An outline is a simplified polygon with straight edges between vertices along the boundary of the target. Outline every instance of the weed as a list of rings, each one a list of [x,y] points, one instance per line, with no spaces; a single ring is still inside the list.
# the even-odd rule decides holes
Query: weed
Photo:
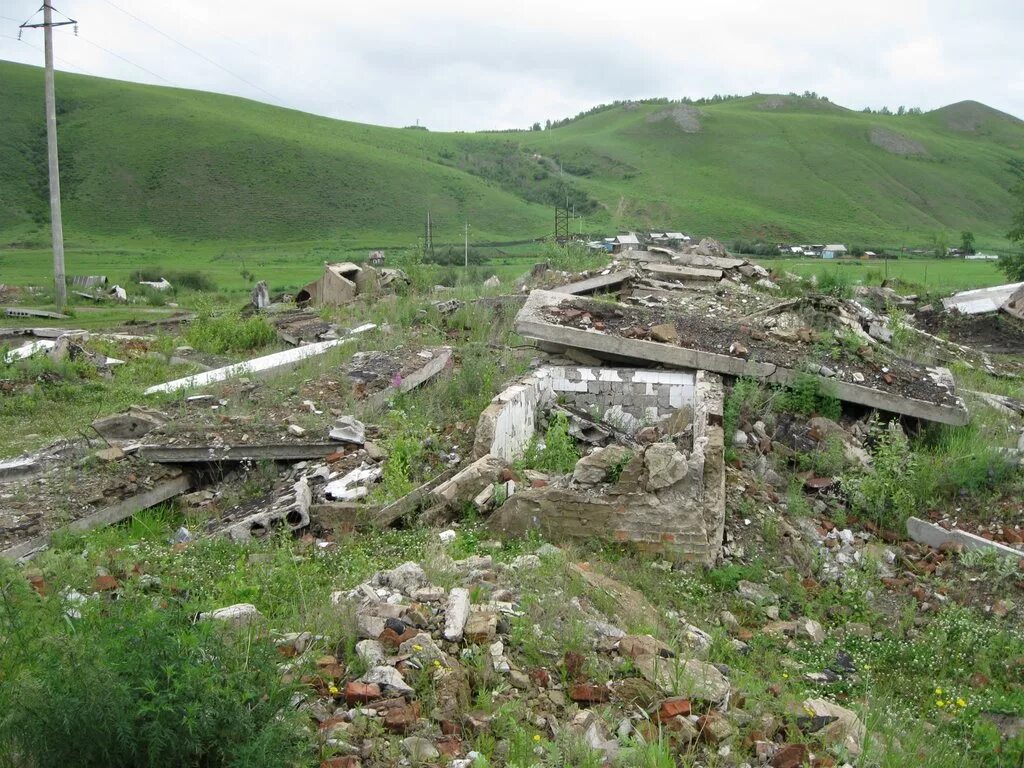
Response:
[[[853,286],[849,274],[837,266],[830,269],[824,268],[816,272],[818,292],[838,298],[848,299],[853,297]]]
[[[78,618],[69,619],[63,595],[40,598],[25,589],[23,577],[6,567],[1,571],[0,632],[7,640],[0,648],[0,673],[5,681],[0,691],[0,765],[163,766],[278,766],[302,759],[303,737],[289,701],[294,690],[282,683],[273,646],[244,630],[238,635],[226,634],[215,623],[194,623],[188,610],[174,602],[159,608],[147,596],[124,597],[115,601],[90,601],[76,607]]]
[[[213,354],[223,354],[229,352],[246,352],[266,346],[277,340],[276,331],[264,318],[256,316],[243,318],[236,314],[215,316],[208,307],[201,307],[186,332],[185,339],[196,350]]]
[[[838,420],[841,415],[841,405],[839,399],[832,394],[825,391],[823,384],[817,375],[801,372],[797,376],[793,383],[781,389],[775,399],[775,407],[780,411],[807,416],[817,414],[833,420]]]
[[[871,518],[879,526],[898,530],[902,528],[906,518],[916,513],[918,502],[913,491],[917,478],[919,459],[911,450],[909,442],[898,422],[893,421],[878,431],[873,452],[873,471],[851,473],[842,477],[841,486],[848,493],[852,509]]]
[[[575,441],[569,434],[569,422],[566,414],[558,412],[552,415],[542,446],[535,438],[527,448],[519,463],[522,469],[530,468],[558,474],[567,474],[572,472],[580,457]]]

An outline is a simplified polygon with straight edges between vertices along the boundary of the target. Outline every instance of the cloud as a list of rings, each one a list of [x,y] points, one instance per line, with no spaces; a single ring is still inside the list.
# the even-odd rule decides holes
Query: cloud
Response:
[[[344,119],[390,125],[424,124],[437,131],[519,127],[571,115],[601,102],[642,97],[815,90],[850,108],[907,105],[930,109],[969,97],[1024,116],[1024,83],[1014,31],[1024,27],[1024,3],[983,0],[968,5],[947,0],[865,0],[854,5],[791,0],[754,4],[741,0],[699,4],[638,0],[626,3],[596,0],[584,7],[562,0],[523,0],[515,4],[438,0],[430,4],[400,0],[345,5],[325,0],[290,6],[267,0],[229,0],[215,5],[199,0],[66,0],[56,6],[82,23],[79,39],[65,28],[57,33],[57,54],[61,68],[109,77],[223,92]],[[41,52],[7,38],[16,34],[16,23],[0,18],[0,57],[40,64]],[[37,0],[6,0],[3,16],[28,17],[38,8]],[[41,48],[41,32],[24,35]],[[129,17],[112,2],[160,31]],[[139,67],[104,52],[104,47]]]

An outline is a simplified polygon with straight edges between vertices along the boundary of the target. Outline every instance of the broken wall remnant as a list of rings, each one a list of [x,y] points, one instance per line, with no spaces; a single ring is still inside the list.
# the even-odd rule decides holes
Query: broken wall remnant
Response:
[[[678,409],[692,405],[695,391],[695,372],[578,366],[546,366],[500,393],[483,412],[478,422],[474,452],[479,457],[490,453],[510,463],[526,449],[534,434],[538,413],[552,406],[557,400],[589,415],[596,422],[630,434],[646,424],[653,424]]]
[[[318,306],[339,306],[353,301],[357,295],[374,291],[381,281],[377,270],[371,267],[362,267],[350,262],[327,264],[321,277],[302,288],[296,296],[296,302],[300,304],[309,303]],[[393,274],[387,277],[387,283],[394,282],[397,277]]]
[[[541,413],[558,401],[571,403],[574,397],[593,399],[595,409],[606,403],[645,414],[623,430],[631,434],[647,423],[677,421],[680,427],[672,442],[662,441],[626,448],[618,444],[598,449],[578,462],[595,471],[575,472],[573,478],[552,479],[550,483],[519,489],[491,516],[490,525],[499,532],[521,535],[536,529],[552,539],[596,537],[662,552],[676,559],[713,563],[719,555],[725,522],[724,449],[722,426],[723,389],[719,377],[702,371],[659,371],[604,368],[546,368],[502,393],[481,415],[475,452],[484,454],[481,461],[514,461],[528,446]],[[671,415],[683,411],[687,418],[674,420]]]
[[[944,368],[927,368],[892,355],[880,362],[866,360],[844,362],[842,367],[796,335],[773,328],[758,329],[752,324],[716,319],[714,324],[699,316],[662,310],[657,313],[640,307],[607,304],[555,292],[533,291],[515,321],[516,332],[561,349],[582,349],[604,360],[660,364],[675,368],[708,370],[727,375],[754,377],[773,384],[792,385],[803,376],[814,375],[826,391],[842,400],[894,413],[960,426],[968,422],[968,412],[962,400],[955,393],[951,374]],[[659,341],[655,329],[675,330],[675,337]]]

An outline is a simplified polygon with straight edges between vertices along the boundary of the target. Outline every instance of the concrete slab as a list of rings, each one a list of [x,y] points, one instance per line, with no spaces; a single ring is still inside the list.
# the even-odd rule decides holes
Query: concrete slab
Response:
[[[397,393],[402,392],[408,392],[420,386],[436,376],[448,366],[452,357],[452,348],[445,347],[439,349],[429,350],[433,356],[427,360],[423,366],[403,378],[400,385],[396,387],[389,387],[368,397],[364,404],[368,407],[375,408],[380,406]]]
[[[556,292],[575,295],[590,294],[619,287],[634,276],[633,270],[618,270],[605,275],[600,275],[580,281],[575,282],[552,289]]]
[[[241,375],[256,375],[286,370],[309,358],[320,355],[335,347],[348,342],[357,334],[376,328],[376,324],[367,324],[351,330],[345,338],[319,342],[290,349],[197,374],[148,388],[143,394],[169,393],[180,390],[202,387]]]
[[[684,266],[672,264],[650,264],[645,267],[646,276],[657,280],[677,282],[698,280],[705,281],[720,281],[723,276],[723,271],[719,269]]]
[[[322,458],[338,451],[339,445],[336,441],[322,443],[291,443],[233,446],[170,446],[148,445],[138,447],[138,454],[144,460],[161,464],[178,464],[211,463],[227,461],[298,461]]]
[[[946,310],[955,309],[963,314],[973,315],[994,312],[998,311],[1019,289],[1024,288],[1024,282],[1020,282],[960,292],[941,300]]]
[[[544,318],[544,311],[572,301],[575,297],[546,291],[533,291],[515,321],[515,331],[526,337],[553,344],[584,349],[603,359],[625,360],[649,366],[656,365],[703,370],[734,376],[754,377],[770,383],[790,385],[806,374],[802,371],[769,363],[652,341],[625,338],[594,330],[586,330],[558,325]],[[959,397],[953,406],[907,397],[862,385],[819,376],[823,384],[839,399],[894,413],[955,425],[967,424],[969,414]],[[936,393],[941,385],[935,380],[942,377],[942,369],[921,369],[921,375],[936,381]]]
[[[906,524],[908,536],[915,541],[937,549],[946,544],[960,544],[966,549],[976,549],[986,551],[993,551],[1001,555],[1024,559],[1024,552],[1000,543],[991,541],[966,531],[954,529],[948,530],[938,525],[913,517],[909,517]]]
[[[9,307],[4,310],[6,315],[10,317],[40,317],[54,319],[71,319],[68,315],[50,311],[39,310],[17,307]]]
[[[50,544],[53,536],[61,533],[76,531],[80,532],[116,523],[126,519],[138,512],[166,501],[190,490],[193,484],[190,476],[186,473],[156,484],[153,488],[118,502],[88,516],[75,521],[51,533],[42,535],[0,551],[0,557],[10,560],[17,560],[30,557]]]
[[[649,251],[668,255],[674,263],[688,266],[727,270],[741,267],[749,262],[743,259],[727,257],[718,257],[699,254],[684,253],[665,248],[651,246]]]

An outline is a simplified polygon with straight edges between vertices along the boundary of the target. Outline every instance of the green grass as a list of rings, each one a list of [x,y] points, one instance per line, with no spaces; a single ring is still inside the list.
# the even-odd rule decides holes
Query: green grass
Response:
[[[433,215],[435,244],[460,244],[466,220],[474,243],[522,242],[551,233],[553,204],[567,197],[583,216],[582,231],[597,233],[624,227],[680,228],[727,239],[735,237],[848,242],[868,247],[928,244],[940,230],[950,236],[972,229],[978,248],[1002,247],[1012,208],[1010,161],[1024,145],[1024,125],[983,106],[965,103],[924,115],[897,118],[862,114],[812,100],[756,96],[701,107],[700,130],[691,134],[663,115],[668,106],[654,103],[610,108],[544,132],[455,134],[376,127],[325,118],[215,94],[125,83],[62,73],[57,78],[65,228],[71,273],[93,272],[91,259],[116,256],[135,267],[184,268],[178,256],[291,284],[302,279],[295,262],[315,274],[321,261],[378,247],[407,248],[420,239],[427,210]],[[43,80],[39,68],[0,62],[0,241],[45,256],[48,239],[44,141],[37,108]],[[923,156],[900,156],[873,143],[870,135],[879,129],[896,133],[924,147]],[[6,280],[11,268],[6,251],[0,264]]]
[[[945,293],[1002,284],[1008,281],[993,262],[956,259],[912,258],[888,260],[873,260],[845,259],[831,262],[818,259],[781,259],[757,259],[759,263],[778,274],[789,272],[805,277],[817,276],[821,282],[822,276],[829,276],[831,285],[853,284],[878,285],[887,278],[899,280],[929,292]]]

